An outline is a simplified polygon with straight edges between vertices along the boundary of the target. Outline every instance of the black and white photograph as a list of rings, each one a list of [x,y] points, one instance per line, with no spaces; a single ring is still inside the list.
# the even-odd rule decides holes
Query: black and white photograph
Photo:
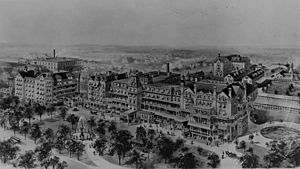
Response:
[[[271,168],[300,168],[300,0],[0,0],[0,169],[216,169]]]

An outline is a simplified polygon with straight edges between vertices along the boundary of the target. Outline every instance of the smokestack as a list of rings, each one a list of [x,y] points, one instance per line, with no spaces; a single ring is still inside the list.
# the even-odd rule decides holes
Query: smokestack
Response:
[[[53,53],[53,57],[55,58],[56,57],[55,54],[56,56],[55,50],[54,48]]]
[[[166,70],[168,74],[170,71],[170,63],[167,63],[166,65],[166,69],[168,70]]]

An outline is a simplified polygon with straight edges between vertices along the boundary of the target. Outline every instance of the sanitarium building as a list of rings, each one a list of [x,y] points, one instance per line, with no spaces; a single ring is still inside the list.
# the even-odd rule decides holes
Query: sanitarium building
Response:
[[[43,105],[54,103],[63,102],[67,97],[74,96],[79,90],[79,78],[80,78],[76,72],[80,66],[78,59],[72,58],[57,57],[54,49],[53,57],[41,58],[33,59],[23,70],[19,70],[15,78],[15,90],[14,95],[20,98],[21,101],[31,101],[39,103]]]
[[[239,55],[219,56],[215,60],[213,66],[213,71],[207,75],[202,72],[183,74],[172,73],[168,63],[166,71],[156,71],[144,73],[137,71],[132,71],[120,74],[111,72],[100,74],[91,75],[88,84],[88,106],[92,109],[103,109],[108,108],[118,114],[125,121],[130,122],[137,119],[145,121],[155,122],[173,126],[175,126],[191,136],[202,141],[210,141],[214,140],[231,141],[248,130],[248,120],[249,112],[253,108],[252,104],[257,94],[255,79],[263,74],[263,70],[250,69],[250,60]]]

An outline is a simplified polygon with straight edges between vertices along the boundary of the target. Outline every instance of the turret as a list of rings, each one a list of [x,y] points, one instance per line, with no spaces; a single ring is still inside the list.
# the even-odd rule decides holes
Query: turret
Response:
[[[180,105],[181,109],[184,109],[185,105],[184,100],[184,85],[185,81],[184,76],[183,74],[181,77],[180,89],[181,93],[180,98]]]

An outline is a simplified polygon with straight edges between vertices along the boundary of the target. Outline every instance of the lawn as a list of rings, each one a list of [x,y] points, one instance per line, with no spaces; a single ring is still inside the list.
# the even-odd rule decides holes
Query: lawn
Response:
[[[257,155],[258,155],[260,163],[263,164],[264,164],[264,159],[263,161],[264,156],[268,154],[268,149],[265,148],[255,144],[255,143],[252,144],[248,142],[246,142],[246,150],[245,148],[246,152],[248,148],[251,147],[253,148],[253,153]],[[236,149],[238,152],[243,153],[244,153],[244,150],[242,149]]]

